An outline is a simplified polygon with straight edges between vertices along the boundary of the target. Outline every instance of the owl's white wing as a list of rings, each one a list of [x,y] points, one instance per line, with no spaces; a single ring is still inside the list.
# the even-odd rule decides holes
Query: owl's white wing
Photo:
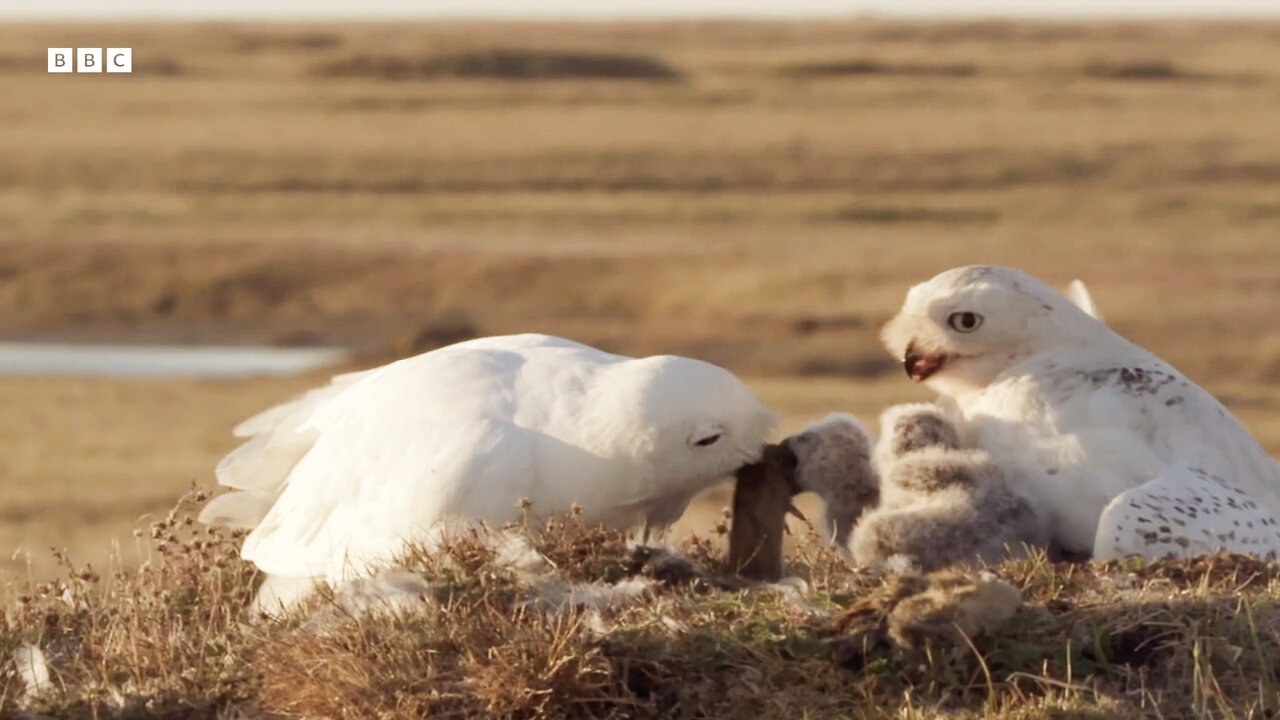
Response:
[[[489,472],[503,476],[507,483],[527,482],[532,470],[526,432],[510,423],[516,409],[515,380],[527,358],[518,352],[454,347],[388,365],[362,377],[314,409],[291,433],[301,443],[311,443],[288,471],[279,494],[266,516],[246,539],[242,554],[268,573],[284,575],[337,575],[403,546],[403,541],[427,530],[456,502],[468,483],[487,480]]]
[[[329,384],[262,412],[239,424],[233,431],[234,436],[250,438],[222,459],[214,471],[219,484],[234,491],[214,498],[201,510],[200,519],[203,524],[253,530],[261,522],[282,490],[290,472],[315,443],[319,433],[299,429],[315,414],[317,409],[338,396],[361,378],[378,370],[338,375]]]
[[[308,391],[300,396],[279,405],[274,406],[242,422],[233,429],[233,436],[247,438],[278,430],[292,416],[308,417],[311,411],[327,400],[334,397],[363,377],[377,370],[373,369],[342,374],[333,377],[328,385]]]
[[[1184,554],[1222,548],[1268,552],[1275,533],[1262,531],[1262,521],[1273,522],[1280,505],[1280,471],[1244,427],[1213,396],[1149,353],[1129,353],[1118,362],[1089,364],[1051,373],[1045,396],[1055,400],[1059,423],[1065,428],[1083,428],[1076,433],[1091,440],[1081,460],[1072,492],[1086,493],[1085,486],[1114,495],[1106,505],[1095,532],[1095,553],[1136,552],[1152,558],[1173,552]],[[1215,512],[1199,512],[1195,518],[1180,517],[1179,506],[1222,503]],[[1156,521],[1181,533],[1170,533],[1140,526]],[[1257,535],[1246,534],[1251,524],[1259,530]],[[1148,515],[1134,515],[1139,509]]]
[[[1167,556],[1185,557],[1224,551],[1265,555],[1280,552],[1280,527],[1274,514],[1246,493],[1203,471],[1186,468],[1169,468],[1158,478],[1117,496],[1104,510],[1099,521],[1093,552],[1094,559],[1107,560],[1133,555],[1156,559]]]
[[[562,406],[579,398],[594,368],[622,359],[557,337],[524,335],[462,343],[340,379],[337,383],[263,414],[241,426],[257,434],[218,466],[221,484],[245,490],[216,498],[202,514],[202,520],[255,528],[244,544],[243,555],[271,574],[337,576],[394,552],[452,511],[499,522],[514,516],[516,500],[531,492],[538,479],[537,456],[542,453],[540,427],[572,413]]]
[[[1101,536],[1100,517],[1115,498],[1155,480],[1165,484],[1148,489],[1158,495],[1187,478],[1176,469],[1198,469],[1219,478],[1271,512],[1280,507],[1278,470],[1245,428],[1213,397],[1154,356],[1126,343],[1098,349],[1085,348],[1041,358],[991,387],[969,411],[978,436],[970,440],[986,449],[1026,487],[1045,515],[1051,519],[1056,540],[1074,551],[1090,551]]]
[[[1243,425],[1213,396],[1152,354],[1137,350],[1107,361],[1093,360],[1087,363],[1063,363],[1063,368],[1044,372],[1043,393],[1055,414],[1060,431],[1068,431],[1079,428],[1120,430],[1134,433],[1165,466],[1202,468],[1280,510],[1280,470]]]
[[[296,576],[324,576],[334,580],[363,571],[369,563],[389,560],[410,541],[425,541],[451,511],[477,496],[487,502],[486,512],[467,514],[500,522],[517,515],[516,500],[527,494],[535,475],[530,433],[505,421],[483,420],[462,423],[418,421],[397,425],[359,413],[351,415],[324,433],[292,472],[287,487],[258,527],[246,538],[241,554],[269,574]]]
[[[1186,477],[1180,469],[1187,468],[1193,475],[1205,473],[1262,505],[1272,512],[1280,512],[1280,470],[1245,426],[1211,394],[1152,356],[1149,361],[1118,372],[1112,390],[1119,402],[1128,404],[1132,424],[1148,439],[1153,452],[1168,466],[1175,469],[1174,478]]]

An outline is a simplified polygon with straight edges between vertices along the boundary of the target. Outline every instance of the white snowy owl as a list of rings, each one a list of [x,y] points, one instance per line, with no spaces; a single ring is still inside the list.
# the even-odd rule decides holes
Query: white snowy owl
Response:
[[[910,289],[902,310],[884,327],[883,341],[914,381],[927,383],[960,416],[965,445],[986,449],[1002,468],[1025,484],[1018,488],[1049,521],[1054,540],[1068,552],[1091,553],[1099,560],[1132,554],[1154,557],[1198,554],[1221,550],[1265,554],[1280,551],[1280,471],[1245,428],[1217,400],[1165,362],[1116,334],[1080,307],[1036,279],[1011,268],[972,266],[950,270]]]
[[[241,553],[269,575],[259,603],[289,603],[310,590],[316,580],[340,581],[394,557],[411,540],[421,540],[443,521],[454,519],[500,523],[521,519],[520,499],[532,500],[531,512],[544,516],[566,514],[576,502],[586,522],[618,527],[663,528],[678,519],[694,495],[759,457],[775,418],[729,371],[701,361],[669,355],[634,359],[607,353],[564,339],[539,334],[471,340],[362,372],[339,376],[330,384],[243,422],[234,433],[250,439],[218,464],[218,482],[236,490],[214,499],[200,515],[203,522],[251,529]]]

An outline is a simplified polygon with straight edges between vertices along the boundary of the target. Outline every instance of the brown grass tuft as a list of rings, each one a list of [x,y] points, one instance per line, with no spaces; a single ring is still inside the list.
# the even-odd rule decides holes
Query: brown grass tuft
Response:
[[[779,71],[785,76],[801,78],[819,78],[861,76],[909,77],[932,77],[955,78],[978,76],[980,69],[976,65],[965,63],[891,62],[869,59],[855,59],[846,61],[798,63],[785,66]]]
[[[839,208],[832,212],[816,215],[815,219],[832,221],[875,224],[880,223],[936,223],[948,225],[961,224],[989,224],[1000,220],[1000,210],[988,208],[966,208],[932,207],[905,205],[871,205],[864,203],[858,203]]]
[[[798,545],[787,570],[807,586],[745,586],[726,577],[725,559],[706,541],[690,538],[681,565],[692,579],[652,585],[649,592],[623,604],[567,606],[537,602],[540,585],[529,584],[477,536],[463,536],[441,552],[410,552],[406,566],[428,578],[431,589],[414,606],[357,615],[330,612],[331,597],[316,601],[326,620],[261,622],[244,616],[253,584],[253,570],[234,557],[235,539],[188,526],[185,504],[146,531],[157,557],[147,568],[100,577],[92,569],[67,566],[63,579],[20,591],[0,621],[0,646],[9,652],[27,642],[47,654],[55,688],[29,700],[10,660],[0,675],[0,715],[24,708],[58,717],[112,716],[422,717],[429,714],[468,717],[763,717],[785,711],[860,716],[924,716],[943,711],[962,717],[1041,717],[1058,712],[1087,717],[1126,713],[1266,715],[1280,709],[1273,666],[1280,653],[1279,568],[1273,563],[1232,556],[1148,564],[1055,565],[1038,556],[993,567],[997,580],[956,573],[896,580],[849,567],[811,534]],[[571,517],[548,523],[528,539],[564,581],[610,583],[653,572],[653,559],[670,553],[636,552],[616,533],[590,528]],[[1025,606],[1009,604],[1021,592]]]
[[[1086,77],[1115,80],[1158,81],[1187,80],[1196,77],[1169,60],[1152,60],[1149,61],[1113,62],[1107,61],[1096,61],[1088,63],[1081,68],[1081,74]]]
[[[159,716],[178,716],[211,712],[227,705],[248,700],[252,670],[241,655],[253,632],[239,623],[241,612],[251,596],[254,572],[238,558],[239,534],[195,525],[191,512],[204,495],[193,491],[168,515],[137,534],[149,538],[154,560],[133,572],[113,572],[103,575],[90,566],[77,567],[62,553],[54,552],[65,571],[60,579],[10,591],[11,601],[0,624],[0,648],[11,649],[24,642],[42,649],[49,658],[55,689],[36,697],[28,707],[60,717],[98,716],[146,712]],[[0,716],[10,711],[25,692],[8,666],[0,682]]]
[[[647,56],[591,52],[578,52],[502,49],[484,51],[420,57],[358,55],[321,65],[316,72],[322,76],[395,80],[455,78],[474,78],[508,80],[539,80],[579,78],[617,80],[675,80],[680,74],[661,60]]]
[[[235,40],[235,47],[239,50],[247,52],[286,51],[319,51],[338,47],[343,44],[344,38],[339,33],[312,31],[278,33],[265,32],[261,33],[246,33]]]

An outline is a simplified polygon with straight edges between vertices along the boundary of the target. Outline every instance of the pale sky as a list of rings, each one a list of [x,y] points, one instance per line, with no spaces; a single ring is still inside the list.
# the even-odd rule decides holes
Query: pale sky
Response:
[[[1280,16],[1280,0],[431,0],[423,3],[404,0],[111,0],[0,0],[0,18],[43,18],[64,20],[139,19],[217,19],[462,18],[573,19],[683,18],[714,17],[719,18],[838,17],[866,13],[890,16],[937,17],[1245,17]]]

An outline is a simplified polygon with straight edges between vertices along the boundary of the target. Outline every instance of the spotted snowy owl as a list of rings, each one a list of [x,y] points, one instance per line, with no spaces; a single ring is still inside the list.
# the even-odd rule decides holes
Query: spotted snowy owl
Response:
[[[1024,486],[1018,488],[1047,520],[1054,539],[1067,551],[1093,554],[1100,559],[1136,554],[1152,558],[1227,550],[1264,555],[1280,551],[1280,471],[1242,424],[1212,396],[1161,359],[1121,337],[1095,318],[1096,308],[1082,308],[1034,278],[1014,269],[990,266],[969,266],[948,271],[910,289],[901,312],[884,327],[883,339],[890,352],[903,362],[907,375],[941,394],[940,401],[957,412],[965,445],[982,448]]]

